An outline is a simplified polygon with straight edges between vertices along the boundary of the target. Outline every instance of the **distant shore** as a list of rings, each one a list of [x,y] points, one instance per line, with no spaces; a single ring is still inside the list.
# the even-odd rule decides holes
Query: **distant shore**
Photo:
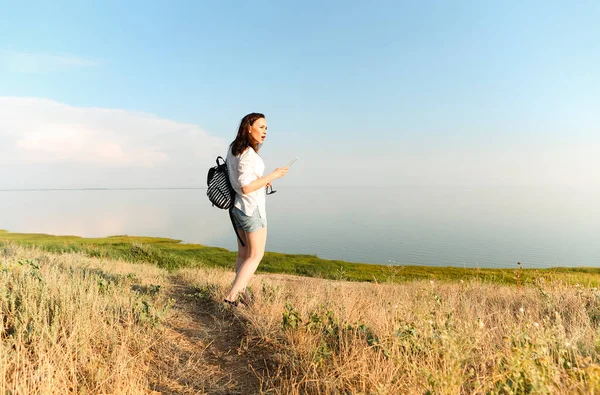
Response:
[[[541,278],[588,286],[598,286],[600,282],[600,268],[579,267],[567,268],[533,269],[517,267],[513,269],[471,268],[405,265],[383,265],[360,263],[323,259],[313,255],[293,254],[266,252],[258,271],[265,273],[282,273],[303,276],[339,280],[375,282],[402,282],[426,279],[440,281],[453,281],[477,279],[489,282],[516,285],[535,282]],[[27,246],[34,246],[51,252],[78,252],[94,257],[122,259],[132,262],[147,262],[169,270],[187,267],[219,267],[232,269],[237,253],[223,248],[183,243],[179,240],[157,237],[129,236],[122,235],[99,238],[84,238],[76,236],[60,236],[31,233],[14,233],[0,229],[0,249],[11,243]]]

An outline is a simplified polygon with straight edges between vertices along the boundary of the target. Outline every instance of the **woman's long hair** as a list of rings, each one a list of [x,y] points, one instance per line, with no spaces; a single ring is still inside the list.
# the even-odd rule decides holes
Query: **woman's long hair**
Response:
[[[245,151],[247,147],[252,147],[257,153],[260,146],[260,144],[256,141],[251,138],[249,131],[250,126],[252,126],[256,120],[266,117],[260,113],[250,113],[242,118],[235,140],[230,145],[233,156],[237,156]]]

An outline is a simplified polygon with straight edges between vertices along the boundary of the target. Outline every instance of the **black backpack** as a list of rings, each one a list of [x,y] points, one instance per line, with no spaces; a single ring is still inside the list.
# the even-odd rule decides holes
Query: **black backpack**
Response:
[[[207,191],[207,195],[212,204],[222,209],[230,209],[233,207],[235,196],[235,192],[232,187],[228,175],[228,171],[226,162],[220,155],[216,160],[217,166],[213,167],[208,170],[207,181],[208,188]],[[220,159],[223,163],[218,163]]]
[[[236,193],[230,183],[226,161],[219,155],[216,160],[216,166],[209,169],[207,176],[207,195],[211,203],[219,208],[228,210],[233,227],[242,246],[246,246],[242,240],[237,231],[231,211],[234,206],[235,197]],[[220,159],[223,163],[218,163]]]

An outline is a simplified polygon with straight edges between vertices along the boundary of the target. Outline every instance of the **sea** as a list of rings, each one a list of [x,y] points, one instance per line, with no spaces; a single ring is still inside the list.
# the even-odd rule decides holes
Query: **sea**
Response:
[[[283,253],[316,255],[321,258],[386,265],[414,265],[493,268],[516,268],[518,261],[526,268],[573,267],[577,266],[600,267],[600,192],[585,189],[548,187],[401,187],[337,188],[286,187],[267,197],[268,236],[266,250]],[[212,206],[207,198],[205,189],[152,189],[122,189],[48,190],[0,190],[0,228],[13,232],[99,237],[120,235],[168,237],[190,243],[236,249],[236,239],[227,212]]]

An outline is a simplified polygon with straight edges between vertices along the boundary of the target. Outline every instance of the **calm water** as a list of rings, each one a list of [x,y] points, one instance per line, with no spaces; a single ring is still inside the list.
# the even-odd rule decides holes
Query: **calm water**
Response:
[[[334,189],[288,188],[266,198],[269,224],[268,251],[313,254],[323,258],[373,263],[473,267],[515,267],[518,260],[526,267],[573,266],[600,266],[600,243],[596,240],[600,232],[600,193],[580,190],[497,188],[466,189],[456,188],[378,188],[366,190],[344,188]],[[189,242],[235,249],[236,241],[227,213],[211,206],[205,195],[205,189],[185,190],[20,191],[0,191],[0,228],[16,232],[34,232],[92,237],[124,234],[169,237]]]

